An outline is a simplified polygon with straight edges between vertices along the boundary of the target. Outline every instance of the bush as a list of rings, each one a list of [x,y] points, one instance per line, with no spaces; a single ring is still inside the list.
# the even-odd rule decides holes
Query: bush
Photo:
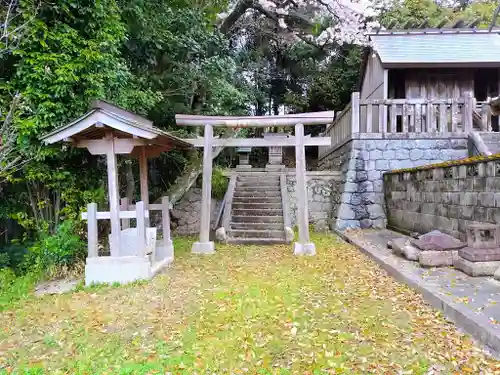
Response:
[[[29,268],[42,271],[46,271],[52,268],[70,268],[86,257],[86,248],[85,244],[76,232],[76,226],[74,221],[68,220],[58,226],[56,233],[52,235],[44,234],[29,250],[26,261],[26,266]]]
[[[229,181],[229,179],[225,176],[224,175],[224,170],[220,168],[214,168],[212,175],[212,197],[216,199],[223,199],[228,187]]]
[[[17,273],[20,271],[28,251],[27,247],[17,243],[13,243],[0,249],[0,269],[8,267]]]
[[[12,303],[27,298],[30,294],[37,280],[36,274],[30,274],[19,277],[14,273],[14,271],[8,268],[2,268],[0,271],[0,312],[11,307]]]

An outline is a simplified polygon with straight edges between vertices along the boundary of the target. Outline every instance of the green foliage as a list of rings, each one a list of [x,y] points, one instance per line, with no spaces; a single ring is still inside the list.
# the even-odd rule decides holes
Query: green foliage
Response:
[[[228,187],[229,181],[229,180],[224,174],[224,170],[220,168],[214,168],[212,175],[212,197],[218,199],[223,199]]]
[[[0,311],[13,307],[13,303],[28,298],[31,294],[33,288],[38,278],[35,274],[31,273],[20,277],[14,273],[14,271],[8,268],[0,268]]]
[[[28,252],[27,248],[21,244],[17,243],[13,243],[0,249],[0,269],[7,267],[14,271],[18,273],[20,272],[25,258]]]
[[[34,269],[42,271],[55,267],[69,267],[74,264],[79,260],[83,260],[86,254],[86,249],[85,244],[76,232],[75,222],[68,220],[58,226],[54,235],[47,234],[43,234],[39,240],[30,248],[26,260],[26,266],[30,269]]]

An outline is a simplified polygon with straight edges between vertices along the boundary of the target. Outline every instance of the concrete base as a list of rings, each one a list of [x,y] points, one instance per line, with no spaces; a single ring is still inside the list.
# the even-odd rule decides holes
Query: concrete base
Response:
[[[460,270],[470,276],[476,277],[481,276],[492,276],[499,267],[500,269],[500,261],[486,262],[471,262],[459,256],[454,260],[454,267]]]
[[[152,275],[151,269],[151,265],[147,257],[129,256],[122,257],[101,257],[87,258],[85,269],[85,281],[86,285],[106,283],[107,284],[117,283],[124,284],[139,280],[146,280],[151,279]]]
[[[173,242],[170,240],[161,240],[157,242],[157,243],[154,262],[160,262],[166,259],[170,258],[174,259],[174,251]]]
[[[311,243],[303,244],[296,242],[294,244],[294,255],[305,255],[312,256],[316,255],[315,243]]]
[[[211,242],[197,242],[193,243],[192,248],[192,253],[201,254],[211,254],[215,253],[215,246],[213,241],[209,241]]]

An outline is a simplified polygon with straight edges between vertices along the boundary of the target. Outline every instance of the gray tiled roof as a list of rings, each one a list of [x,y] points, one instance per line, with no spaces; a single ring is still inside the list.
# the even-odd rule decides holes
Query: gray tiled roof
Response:
[[[431,34],[373,35],[371,38],[374,50],[378,53],[383,64],[441,64],[480,63],[497,63],[500,67],[500,36],[496,33],[457,33],[455,34]]]

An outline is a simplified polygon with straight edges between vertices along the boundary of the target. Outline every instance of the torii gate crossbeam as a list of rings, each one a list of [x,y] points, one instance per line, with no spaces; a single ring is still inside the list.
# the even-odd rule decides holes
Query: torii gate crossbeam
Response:
[[[193,244],[192,252],[197,253],[209,254],[215,252],[215,244],[210,241],[211,195],[212,160],[212,147],[217,146],[248,146],[250,139],[213,139],[213,126],[244,127],[295,126],[295,136],[284,140],[265,140],[266,146],[282,146],[284,142],[288,145],[295,145],[296,151],[296,172],[297,194],[299,241],[294,243],[294,255],[315,255],[315,245],[310,240],[308,224],[308,208],[305,151],[305,146],[326,146],[331,144],[331,139],[323,137],[304,137],[304,125],[330,124],[335,116],[333,111],[322,112],[278,116],[242,117],[232,117],[181,115],[176,115],[176,121],[178,125],[191,126],[199,126],[204,125],[204,133],[203,146],[204,150],[203,165],[202,206],[199,241]],[[200,140],[190,140],[190,143],[196,147],[202,147]],[[255,139],[255,143],[262,143],[260,139]]]

